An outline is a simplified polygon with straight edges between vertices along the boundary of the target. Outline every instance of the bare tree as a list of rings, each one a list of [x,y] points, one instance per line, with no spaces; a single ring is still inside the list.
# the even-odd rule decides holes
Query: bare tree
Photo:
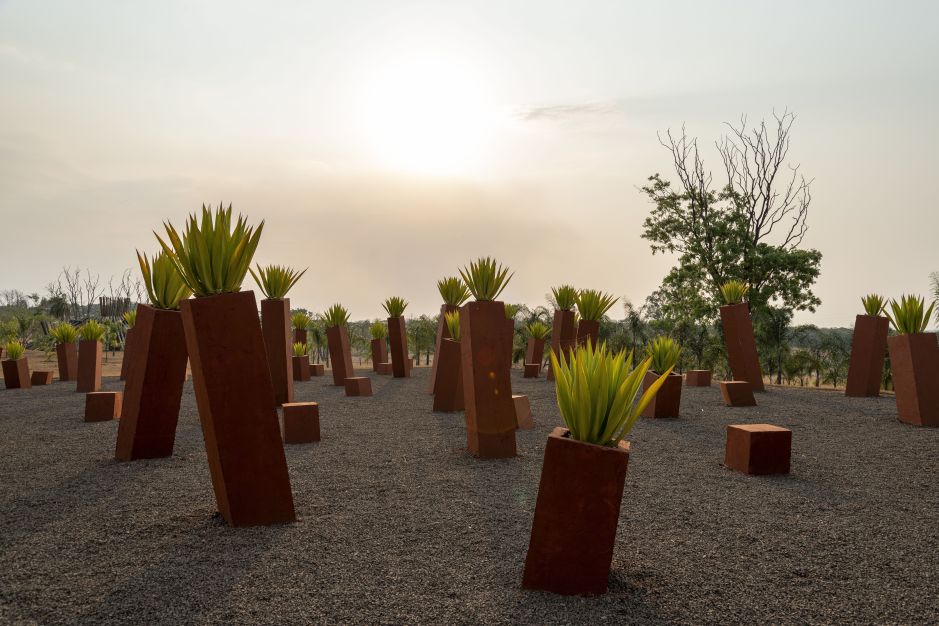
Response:
[[[103,292],[103,288],[99,287],[100,281],[100,275],[96,274],[93,277],[87,267],[85,271],[85,276],[82,282],[82,286],[85,311],[85,316],[91,316],[92,308],[98,297]]]
[[[65,266],[62,270],[59,284],[61,289],[61,281],[64,280],[64,291],[71,309],[71,316],[74,318],[80,317],[82,313],[83,295],[81,284],[80,267],[76,267],[73,271],[71,267]]]

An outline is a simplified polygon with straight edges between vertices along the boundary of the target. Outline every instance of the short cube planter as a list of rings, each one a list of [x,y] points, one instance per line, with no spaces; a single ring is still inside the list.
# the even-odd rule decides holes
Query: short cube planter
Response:
[[[42,386],[52,384],[53,380],[53,371],[35,371],[31,373],[30,381],[33,386]]]
[[[344,379],[345,391],[347,396],[372,396],[372,391],[369,377],[348,377]]]
[[[540,374],[541,368],[541,363],[524,363],[524,378],[538,378]]]
[[[757,404],[750,384],[746,381],[721,381],[720,384],[721,393],[726,406],[736,407],[753,406]]]
[[[2,361],[2,369],[4,377],[4,381],[6,389],[16,389],[18,388],[29,389],[32,385],[29,372],[27,358],[24,356],[19,359],[15,360],[10,359]]]
[[[675,418],[679,417],[682,386],[682,376],[677,374],[670,374],[642,413],[642,417],[663,418]],[[647,389],[658,380],[659,374],[648,370],[643,381],[643,390]]]
[[[305,355],[301,356],[292,356],[292,373],[294,381],[306,381],[310,379],[311,373],[309,357]]]
[[[98,391],[87,393],[86,398],[84,420],[86,422],[92,422],[111,421],[117,419],[120,415],[122,403],[122,396],[121,392]]]
[[[728,425],[724,465],[729,468],[748,474],[759,475],[788,474],[790,470],[790,463],[792,434],[791,430],[767,424],[749,424],[745,425]]]
[[[301,403],[286,403],[282,405],[283,411],[282,433],[285,444],[298,444],[320,442],[320,428],[318,402],[303,402]]]
[[[529,400],[527,395],[517,394],[513,394],[512,398],[515,408],[517,428],[521,430],[526,430],[534,427],[534,422]]]
[[[686,372],[685,382],[686,386],[693,387],[710,387],[712,374],[711,370],[690,370]]]
[[[321,377],[325,375],[325,365],[321,363],[310,363],[310,375],[314,377]]]
[[[389,362],[382,362],[378,363],[376,371],[378,375],[392,375],[393,373],[392,364]]]

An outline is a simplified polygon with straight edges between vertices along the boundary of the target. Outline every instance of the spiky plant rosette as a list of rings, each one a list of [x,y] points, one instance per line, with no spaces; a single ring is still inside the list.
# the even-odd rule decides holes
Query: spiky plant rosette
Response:
[[[568,311],[573,309],[577,302],[578,291],[573,286],[567,285],[560,285],[562,286],[552,288],[552,293],[555,303],[560,311]]]
[[[471,295],[465,283],[458,277],[446,277],[437,281],[438,290],[445,304],[457,307],[461,306]]]
[[[886,300],[884,297],[878,294],[869,294],[861,298],[865,314],[869,316],[880,316],[884,311],[887,305]]]
[[[890,302],[891,312],[887,313],[889,320],[899,334],[917,334],[925,331],[936,303],[932,303],[926,310],[924,298],[910,295],[903,295],[898,303],[894,298]]]
[[[750,286],[740,280],[732,280],[723,284],[720,288],[725,304],[732,305],[742,303],[749,291]]]
[[[505,268],[494,259],[487,257],[482,257],[472,262],[469,266],[459,270],[466,287],[477,301],[493,301],[500,295],[507,285],[513,274],[509,273],[509,269]]]
[[[460,319],[459,312],[455,311],[456,312],[446,312],[444,315],[445,321],[451,338],[455,341],[460,341]]]
[[[129,328],[133,328],[136,322],[137,314],[137,310],[128,311],[123,313],[122,317]]]
[[[601,320],[604,314],[619,300],[611,295],[597,290],[586,289],[579,292],[576,299],[577,309],[581,318],[588,321],[597,321]]]
[[[21,342],[17,340],[13,340],[6,343],[4,347],[8,360],[15,361],[20,359],[25,352],[25,348]]]
[[[521,309],[521,305],[517,304],[510,304],[506,303],[504,306],[505,317],[510,320],[514,320],[518,314],[519,310]]]
[[[291,323],[293,328],[299,330],[307,329],[312,320],[311,316],[307,313],[303,311],[299,311],[291,314]]]
[[[372,339],[385,339],[388,335],[388,329],[386,323],[380,321],[376,321],[370,325],[369,330]]]
[[[526,326],[526,331],[531,338],[538,340],[545,340],[550,334],[552,330],[550,326],[538,320],[530,323]]]
[[[334,304],[323,313],[323,320],[326,327],[329,328],[343,326],[347,325],[350,317],[347,309],[340,304]]]
[[[163,249],[173,262],[184,282],[197,298],[220,294],[238,292],[245,278],[258,245],[264,224],[263,219],[257,228],[248,225],[245,217],[240,214],[233,228],[231,204],[226,210],[221,204],[214,213],[203,204],[200,221],[196,214],[190,214],[182,235],[168,222],[163,222],[169,244],[158,235],[156,236]]]
[[[556,395],[559,409],[572,438],[579,441],[604,446],[615,446],[628,434],[642,412],[653,398],[672,370],[667,370],[640,395],[643,380],[651,362],[648,358],[632,369],[633,354],[622,351],[613,354],[603,342],[596,349],[588,342],[559,360],[552,350],[550,357],[556,380]]]
[[[78,338],[78,330],[72,325],[66,322],[62,322],[52,327],[49,332],[56,344],[67,344],[74,343]]]
[[[296,342],[292,344],[293,356],[302,357],[307,355],[307,347],[305,343],[301,342]]]
[[[394,318],[402,316],[408,304],[406,300],[400,297],[394,296],[385,300],[382,304],[382,306],[390,318]]]
[[[138,251],[137,256],[143,280],[151,305],[155,308],[165,310],[178,310],[180,301],[192,295],[192,291],[183,279],[170,255],[162,251],[150,259]]]
[[[101,341],[106,332],[106,327],[97,321],[92,319],[85,322],[78,330],[79,336],[82,340],[87,341],[92,340],[97,341]]]
[[[681,347],[675,340],[670,337],[664,335],[655,337],[646,347],[646,356],[651,359],[651,370],[655,372],[662,372],[673,369],[677,363],[681,353]]]
[[[257,263],[257,273],[249,267],[249,271],[266,298],[270,300],[279,300],[284,299],[290,290],[306,272],[308,268],[298,272],[292,268],[286,266],[274,265],[261,266]]]

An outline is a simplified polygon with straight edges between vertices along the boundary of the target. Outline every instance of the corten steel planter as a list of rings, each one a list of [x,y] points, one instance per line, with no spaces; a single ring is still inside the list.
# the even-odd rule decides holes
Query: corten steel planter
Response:
[[[551,341],[551,349],[559,360],[576,342],[575,315],[573,311],[568,311],[556,310],[553,319]],[[554,374],[549,363],[547,375],[547,380],[554,380]]]
[[[734,380],[749,382],[753,391],[761,392],[765,390],[760,364],[755,342],[751,317],[747,303],[739,303],[720,307],[720,312],[725,338],[728,360]]]
[[[433,395],[438,367],[438,357],[440,353],[441,342],[445,339],[450,339],[451,337],[445,318],[445,313],[449,312],[451,313],[457,311],[457,307],[453,305],[443,304],[440,309],[440,313],[438,319],[438,324],[435,341],[434,361],[433,362],[428,387],[428,393]]]
[[[891,336],[887,340],[889,351],[899,420],[913,425],[939,427],[939,349],[937,349],[937,336],[933,333],[915,333],[917,334]]]
[[[52,384],[53,380],[53,371],[32,371],[30,377],[30,381],[33,386],[43,386]]]
[[[617,447],[606,447],[577,441],[570,438],[566,429],[557,427],[548,435],[522,587],[567,595],[598,595],[606,592],[612,558],[629,455],[629,442],[621,441]]]
[[[136,332],[135,334],[136,323],[135,326],[128,329],[125,335],[124,348],[122,356],[121,372],[119,378],[121,380],[126,380],[130,361],[133,357],[133,351],[135,348],[135,344]]]
[[[290,302],[288,297],[283,299],[262,299],[261,304],[261,318],[265,349],[273,386],[275,403],[279,405],[293,401],[294,392],[291,360],[292,356],[292,337],[290,318]]]
[[[693,387],[710,387],[712,374],[711,370],[690,370],[686,372],[686,386]]]
[[[406,329],[406,322],[403,316],[387,318],[387,324],[389,331],[390,353],[393,375],[396,378],[410,377],[411,363],[408,353],[408,347]]]
[[[884,316],[857,315],[852,338],[851,351],[845,394],[851,397],[878,397],[884,370],[884,357],[886,353],[889,319]]]
[[[526,363],[524,366],[524,378],[538,378],[540,375],[541,363]]]
[[[295,521],[295,514],[289,476],[282,443],[270,372],[265,356],[264,344],[253,291],[244,291],[181,301],[180,305],[193,378],[193,383],[205,440],[210,471],[219,511],[231,526],[252,526]]]
[[[79,340],[77,380],[76,391],[84,393],[95,392],[101,390],[102,357],[103,346],[101,342],[96,340]]]
[[[525,364],[538,364],[540,366],[544,358],[544,349],[545,341],[542,339],[529,338],[527,344],[525,362]]]
[[[164,310],[141,304],[137,310],[135,349],[130,354],[128,374],[125,386],[115,453],[116,459],[124,461],[168,457],[172,455],[188,360],[187,347],[180,311]]]
[[[315,377],[319,377],[324,376],[325,372],[325,368],[324,364],[320,363],[310,363],[310,372],[311,376]]]
[[[670,374],[642,413],[642,417],[663,418],[675,418],[679,417],[682,386],[682,376],[678,374]],[[643,392],[659,379],[659,374],[648,370],[643,381]]]
[[[506,333],[507,341],[507,346],[506,355],[508,372],[509,370],[510,373],[513,366],[515,326],[515,319],[507,319],[505,323],[505,328],[504,332]]]
[[[295,328],[293,331],[292,343],[301,343],[307,346],[308,338],[308,333],[307,329],[303,329]]]
[[[435,361],[439,361],[433,396],[433,411],[451,412],[464,410],[464,395],[462,375],[462,363],[460,343],[448,338],[440,342]]]
[[[308,354],[301,356],[292,356],[292,375],[294,381],[308,381],[311,376],[310,363]]]
[[[757,404],[749,381],[720,381],[720,387],[721,393],[726,406],[736,407],[753,406]]]
[[[792,432],[787,429],[767,424],[748,424],[744,425],[727,425],[724,466],[752,475],[788,474],[790,470],[790,463]]]
[[[29,389],[32,387],[28,365],[27,357],[24,356],[16,360],[9,359],[2,361],[2,369],[4,377],[4,381],[6,389]]]
[[[77,381],[78,357],[78,352],[77,343],[56,344],[56,348],[59,376],[60,381]]]
[[[372,339],[370,343],[372,360],[373,371],[378,373],[379,364],[388,362],[388,354],[386,339],[382,338],[380,339]]]
[[[122,402],[122,392],[117,392],[100,391],[87,393],[85,397],[86,398],[84,419],[85,422],[91,422],[112,421],[119,418],[121,412]]]
[[[372,396],[372,391],[369,377],[349,377],[344,380],[344,384],[346,395],[351,397],[366,396]]]
[[[498,301],[472,301],[460,308],[461,326],[461,360],[468,450],[474,455],[483,458],[508,458],[516,455],[516,444],[515,437],[516,423],[509,368],[506,362],[508,344],[503,303]]]
[[[327,339],[332,371],[333,381],[334,386],[345,386],[344,379],[354,375],[350,345],[347,325],[327,328]]]
[[[283,417],[282,428],[283,440],[285,444],[299,444],[320,442],[320,429],[318,403],[314,402],[304,402],[302,403],[287,403],[283,405]]]
[[[581,319],[577,326],[577,346],[585,345],[589,340],[595,349],[598,344],[600,324],[599,320],[585,320]]]
[[[534,422],[529,400],[527,395],[519,394],[513,394],[513,401],[515,408],[517,429],[524,430],[534,428]]]
[[[392,370],[392,364],[389,362],[382,362],[384,363],[379,363],[377,368],[376,373],[380,375],[392,375],[393,371]]]

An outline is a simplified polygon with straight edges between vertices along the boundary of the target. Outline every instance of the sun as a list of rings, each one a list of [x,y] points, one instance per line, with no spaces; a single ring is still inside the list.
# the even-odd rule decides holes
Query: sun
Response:
[[[388,63],[364,84],[360,104],[359,125],[370,156],[382,168],[419,175],[441,176],[466,175],[478,172],[485,162],[485,153],[491,138],[494,122],[493,108],[485,80],[471,67],[438,57],[422,58]]]

